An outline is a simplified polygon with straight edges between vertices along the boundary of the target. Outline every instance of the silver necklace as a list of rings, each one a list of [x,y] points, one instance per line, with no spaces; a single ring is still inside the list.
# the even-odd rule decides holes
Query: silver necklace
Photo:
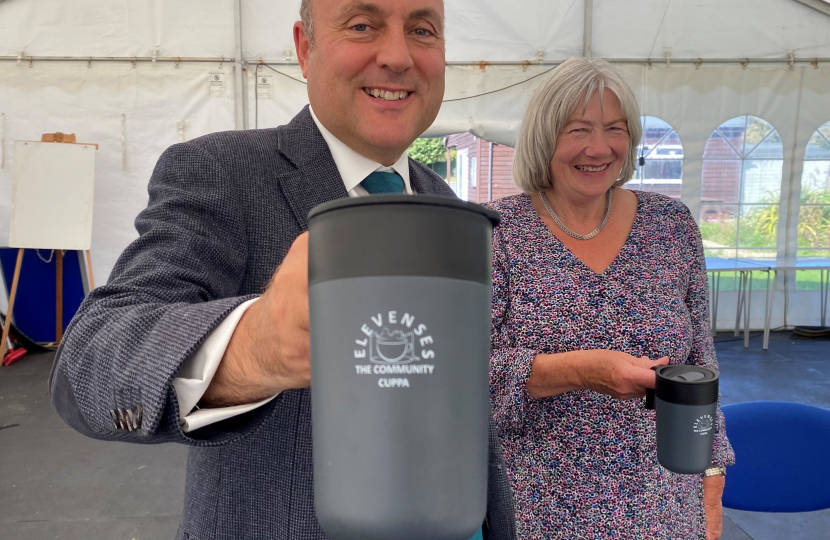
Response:
[[[596,236],[603,228],[607,222],[610,214],[612,199],[612,189],[608,189],[607,196],[606,213],[600,225],[593,231],[587,235],[583,235],[573,232],[564,225],[554,212],[549,203],[546,196],[546,192],[541,192],[541,197],[544,205],[550,215],[554,221],[565,233],[574,238],[581,240],[588,240]]]

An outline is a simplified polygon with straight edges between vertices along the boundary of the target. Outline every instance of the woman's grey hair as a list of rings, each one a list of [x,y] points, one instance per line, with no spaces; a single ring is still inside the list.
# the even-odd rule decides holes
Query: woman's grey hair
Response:
[[[516,185],[527,194],[552,188],[550,165],[555,149],[557,138],[572,114],[597,91],[601,98],[606,89],[612,92],[618,99],[626,119],[629,136],[629,148],[619,179],[614,185],[621,186],[633,177],[637,161],[637,149],[642,133],[639,108],[635,96],[620,70],[603,59],[571,58],[558,66],[543,80],[530,99],[519,132],[514,161],[513,178]]]

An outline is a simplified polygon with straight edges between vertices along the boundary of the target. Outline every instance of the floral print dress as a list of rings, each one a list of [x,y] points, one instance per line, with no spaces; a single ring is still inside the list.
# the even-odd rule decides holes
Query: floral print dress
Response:
[[[536,354],[607,348],[653,359],[668,356],[672,364],[693,364],[718,368],[709,326],[708,285],[700,233],[687,207],[663,195],[634,191],[639,200],[631,232],[616,259],[602,274],[596,274],[569,251],[546,227],[526,194],[500,199],[487,205],[502,213],[502,223],[494,232],[491,376],[491,398],[515,499],[519,539],[654,539],[677,540],[706,538],[701,475],[679,475],[662,468],[657,461],[654,411],[645,409],[643,400],[622,401],[590,390],[574,391],[548,398],[533,399],[525,389]],[[718,467],[734,464],[734,454],[725,434],[723,416],[718,407],[713,458]]]

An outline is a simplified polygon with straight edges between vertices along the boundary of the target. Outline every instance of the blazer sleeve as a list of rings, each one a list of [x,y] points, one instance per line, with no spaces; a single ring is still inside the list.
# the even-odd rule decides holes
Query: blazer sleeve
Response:
[[[175,441],[201,445],[231,442],[250,432],[274,410],[269,405],[200,433],[183,434],[180,424],[178,403],[172,383],[183,361],[191,355],[208,335],[237,306],[254,296],[239,296],[247,260],[244,211],[233,182],[212,155],[195,144],[185,143],[172,146],[159,159],[149,184],[149,204],[135,221],[139,237],[121,254],[106,285],[91,292],[72,321],[58,350],[50,381],[52,405],[72,428],[97,439],[152,443]]]

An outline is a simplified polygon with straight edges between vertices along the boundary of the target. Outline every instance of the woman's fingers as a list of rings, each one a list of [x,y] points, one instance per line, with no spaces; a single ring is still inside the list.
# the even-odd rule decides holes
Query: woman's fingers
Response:
[[[669,360],[668,357],[663,357],[658,360],[654,361],[646,356],[639,357],[639,358],[626,354],[623,359],[627,360],[633,366],[642,368],[646,369],[650,369],[656,366],[668,364]]]
[[[631,382],[639,388],[638,396],[641,397],[645,394],[645,388],[653,389],[656,385],[656,374],[651,368],[632,366],[631,373]],[[650,363],[655,364],[655,361]]]

